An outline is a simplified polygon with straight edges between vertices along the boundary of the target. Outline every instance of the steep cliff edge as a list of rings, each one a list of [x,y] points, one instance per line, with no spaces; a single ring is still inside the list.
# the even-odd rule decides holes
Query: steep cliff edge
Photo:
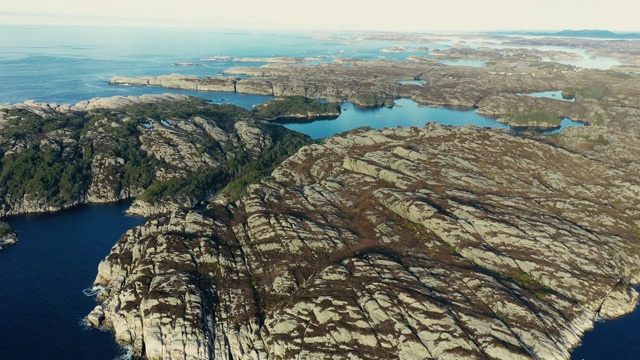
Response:
[[[639,296],[631,286],[640,282],[640,241],[638,237],[640,182],[632,164],[607,164],[608,151],[594,146],[587,152],[578,130],[571,138],[536,141],[504,132],[467,127],[451,128],[430,124],[423,129],[405,128],[353,133],[327,140],[324,144],[304,147],[236,202],[228,206],[210,205],[206,211],[180,211],[156,218],[126,233],[101,263],[95,284],[105,289],[98,297],[102,302],[88,317],[88,323],[113,329],[118,341],[132,346],[137,354],[152,359],[377,358],[428,359],[490,358],[499,359],[565,359],[597,315],[611,318],[631,311]]]

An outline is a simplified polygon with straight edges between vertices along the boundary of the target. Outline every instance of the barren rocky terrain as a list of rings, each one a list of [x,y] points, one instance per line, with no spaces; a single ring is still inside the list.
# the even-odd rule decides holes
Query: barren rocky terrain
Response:
[[[103,302],[87,317],[91,324],[115,330],[116,338],[151,359],[264,358],[421,358],[565,359],[597,315],[607,319],[631,311],[638,296],[631,286],[640,280],[637,224],[640,219],[639,190],[636,164],[608,163],[616,146],[638,148],[625,133],[615,133],[607,138],[612,144],[591,143],[578,128],[571,136],[538,140],[519,137],[510,132],[466,127],[452,128],[431,124],[422,129],[404,128],[352,133],[303,148],[239,200],[227,206],[211,204],[206,211],[180,211],[154,219],[126,233],[100,265],[95,284],[106,289],[97,297]]]

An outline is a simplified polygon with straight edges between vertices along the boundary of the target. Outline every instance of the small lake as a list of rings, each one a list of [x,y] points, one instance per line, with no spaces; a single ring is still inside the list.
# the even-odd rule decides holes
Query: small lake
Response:
[[[570,102],[575,102],[575,98],[567,99],[563,98],[562,95],[562,91],[546,91],[544,92],[538,92],[526,94],[516,94],[519,96],[528,96],[542,98],[546,98]]]
[[[560,126],[561,127],[548,130],[544,130],[538,131],[542,134],[552,134],[559,133],[563,128],[575,126],[578,127],[586,126],[582,123],[574,121],[569,118],[565,118],[561,120]]]
[[[98,263],[108,254],[111,248],[125,231],[144,222],[143,218],[124,215],[123,211],[129,206],[129,202],[104,205],[85,205],[53,214],[20,216],[8,218],[9,222],[21,239],[16,245],[8,246],[0,254],[0,347],[3,359],[82,359],[113,360],[124,352],[117,346],[111,333],[86,329],[82,322],[84,318],[96,305],[94,298],[85,296],[82,290],[91,286],[96,275]]]
[[[367,126],[376,129],[397,127],[402,126],[406,127],[411,126],[422,127],[429,122],[435,122],[445,125],[460,126],[468,124],[484,127],[511,128],[509,126],[492,119],[477,114],[475,110],[460,110],[438,107],[421,106],[410,99],[398,99],[394,108],[383,107],[377,108],[359,108],[351,103],[343,103],[342,108],[342,113],[337,119],[329,120],[317,120],[310,122],[279,122],[289,129],[307,134],[315,139],[327,137],[360,127]],[[583,126],[583,124],[566,119],[561,124],[561,128],[548,131],[544,133],[558,132],[564,127],[575,126]]]
[[[451,66],[457,66],[478,67],[482,67],[486,64],[486,60],[463,59],[452,61],[440,61],[436,59],[436,61],[437,61],[443,64]]]
[[[402,80],[397,82],[403,85],[422,85],[428,82],[424,80]]]

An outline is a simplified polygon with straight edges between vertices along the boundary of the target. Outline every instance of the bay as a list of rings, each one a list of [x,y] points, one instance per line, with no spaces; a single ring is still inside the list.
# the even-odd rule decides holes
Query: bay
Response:
[[[143,218],[125,215],[123,211],[130,205],[129,201],[103,205],[85,205],[52,214],[18,216],[9,218],[9,222],[19,235],[20,241],[15,245],[10,246],[0,253],[0,339],[1,359],[114,359],[125,351],[116,345],[112,333],[87,329],[82,322],[84,318],[96,305],[94,298],[85,296],[82,291],[91,286],[96,275],[97,265],[109,252],[118,239],[129,229],[144,222]]]
[[[596,360],[619,359],[640,359],[640,325],[640,308],[637,307],[632,313],[616,319],[596,322],[594,328],[584,334],[581,345],[574,350],[571,355],[573,360]]]

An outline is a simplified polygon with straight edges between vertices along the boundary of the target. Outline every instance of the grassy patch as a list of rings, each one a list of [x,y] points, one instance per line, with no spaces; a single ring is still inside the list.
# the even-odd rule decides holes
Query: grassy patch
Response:
[[[510,123],[517,126],[529,126],[532,124],[548,124],[554,126],[560,126],[562,120],[556,114],[549,112],[541,110],[535,110],[537,111],[514,114],[509,115]]]
[[[630,74],[622,72],[610,70],[605,70],[605,74],[606,73],[611,76],[614,77],[625,80],[629,79],[634,78],[634,76]]]
[[[593,125],[597,125],[600,126],[604,125],[604,119],[601,113],[597,112],[596,112],[594,116]]]
[[[10,225],[8,223],[4,222],[0,222],[0,237],[7,235],[8,235],[14,232]]]
[[[577,88],[571,87],[567,87],[562,92],[562,97],[568,99],[573,98],[579,96],[590,99],[601,100],[605,96],[606,92],[605,88],[599,87]]]
[[[340,109],[339,105],[331,103],[324,103],[317,100],[313,100],[302,96],[286,96],[259,105],[254,108],[254,116],[259,119],[273,120],[276,119],[318,117],[336,117],[340,115]]]
[[[592,138],[587,136],[583,137],[585,140],[587,142],[595,144],[603,145],[607,145],[608,143],[608,142],[601,133],[598,137]]]

